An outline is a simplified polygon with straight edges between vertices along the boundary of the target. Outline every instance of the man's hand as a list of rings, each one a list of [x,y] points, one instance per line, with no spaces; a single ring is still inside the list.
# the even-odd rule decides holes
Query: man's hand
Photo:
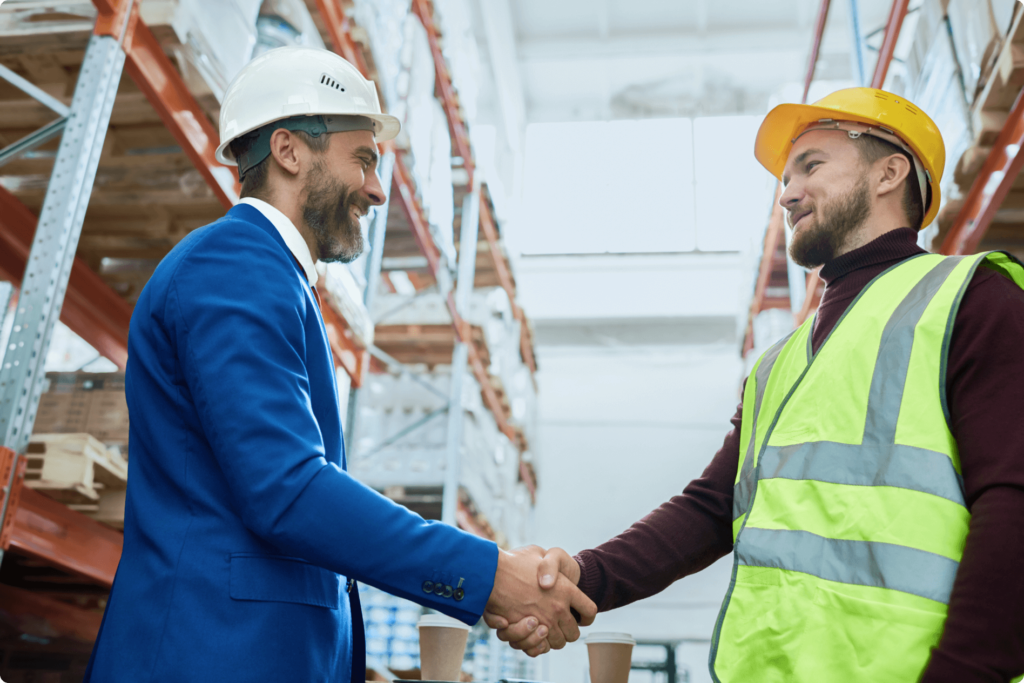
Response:
[[[499,567],[493,591],[484,616],[486,623],[497,630],[500,639],[534,657],[578,639],[579,629],[571,610],[575,610],[580,616],[580,624],[587,626],[593,622],[597,612],[596,605],[576,587],[580,577],[580,570],[577,562],[563,550],[557,548],[546,552],[534,545],[499,555]]]

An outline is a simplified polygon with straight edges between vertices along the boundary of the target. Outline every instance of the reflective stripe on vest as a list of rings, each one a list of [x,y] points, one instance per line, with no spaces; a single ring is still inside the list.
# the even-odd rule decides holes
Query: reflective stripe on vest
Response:
[[[732,581],[715,629],[710,660],[715,681],[913,680],[920,674],[940,634],[969,523],[956,445],[948,429],[945,401],[945,362],[953,321],[967,285],[981,262],[1024,286],[1024,268],[1009,255],[996,253],[962,257],[923,255],[902,262],[874,279],[849,307],[817,354],[811,354],[812,319],[767,351],[754,367],[745,389],[738,469],[734,493],[735,558]]]

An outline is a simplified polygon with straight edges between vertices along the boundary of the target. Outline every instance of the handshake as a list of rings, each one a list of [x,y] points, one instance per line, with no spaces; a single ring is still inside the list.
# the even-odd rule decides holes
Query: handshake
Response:
[[[511,551],[500,551],[494,586],[483,617],[488,626],[497,630],[497,637],[534,658],[553,649],[560,649],[579,638],[579,625],[587,626],[593,623],[597,613],[597,606],[577,586],[580,576],[580,568],[577,562],[562,549],[556,548],[546,551],[536,546],[528,546]]]

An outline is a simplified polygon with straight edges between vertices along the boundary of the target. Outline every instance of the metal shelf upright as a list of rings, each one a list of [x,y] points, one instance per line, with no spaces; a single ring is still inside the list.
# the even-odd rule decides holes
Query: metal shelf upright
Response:
[[[239,188],[234,169],[215,161],[218,134],[140,15],[137,0],[93,0],[98,14],[76,85],[52,175],[39,219],[9,191],[0,187],[0,276],[20,285],[11,335],[0,362],[0,478],[4,487],[0,493],[0,558],[10,548],[103,586],[111,585],[122,548],[121,534],[22,485],[25,459],[20,456],[28,443],[44,381],[43,366],[52,331],[58,316],[75,332],[123,369],[126,361],[131,306],[108,285],[75,253],[122,72],[129,74],[225,209],[238,200]],[[365,350],[355,345],[344,319],[330,308],[325,314],[337,366],[348,371],[357,387],[368,364]],[[5,70],[0,76],[39,100],[41,91]]]
[[[52,332],[58,318],[70,277],[76,248],[125,59],[122,45],[129,27],[130,12],[123,12],[116,21],[107,25],[110,34],[96,33],[89,42],[51,178],[24,271],[12,329],[0,368],[0,432],[3,436],[4,459],[8,461],[0,519],[6,523],[8,513],[16,511],[13,494],[24,471],[20,455],[27,448],[45,378],[44,363]],[[0,562],[5,548],[0,544]]]

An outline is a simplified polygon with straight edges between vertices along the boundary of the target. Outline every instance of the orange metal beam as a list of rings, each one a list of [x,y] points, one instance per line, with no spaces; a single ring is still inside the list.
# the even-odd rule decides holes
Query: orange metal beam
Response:
[[[516,318],[520,318],[520,309],[515,300],[515,286],[510,273],[506,266],[505,257],[498,243],[498,236],[494,219],[489,204],[484,197],[481,197],[480,206],[480,226],[488,243],[490,252],[495,265],[500,284],[509,297],[513,312]]]
[[[820,269],[816,269],[808,273],[806,284],[806,296],[800,311],[795,316],[796,325],[800,325],[812,314],[817,310],[821,298],[818,291],[821,280],[818,274]]]
[[[399,200],[408,218],[418,247],[427,259],[430,272],[436,277],[440,264],[440,254],[430,235],[428,224],[416,195],[410,173],[405,165],[402,153],[397,150],[392,180],[399,192]],[[505,418],[503,406],[468,332],[468,325],[460,316],[455,306],[453,293],[449,293],[447,303],[457,338],[467,343],[469,363],[480,386],[485,403],[492,413],[500,430],[515,444],[515,431]],[[317,0],[317,4],[328,27],[335,50],[358,67],[364,76],[368,75],[367,68],[351,38],[349,23],[334,0]],[[416,0],[415,8],[428,31],[443,98],[447,107],[456,103],[449,76],[441,54],[429,6],[420,0]],[[464,143],[464,162],[471,178],[473,170],[472,161],[465,131],[460,119],[449,110],[449,118],[457,146]],[[499,268],[505,263],[496,259]],[[513,305],[516,299],[510,295]]]
[[[108,587],[112,584],[122,550],[123,538],[122,534],[85,516],[46,496],[23,485],[26,458],[18,458],[11,449],[0,447],[0,477],[7,482],[11,464],[17,460],[19,471],[13,480],[4,518],[0,530],[0,546],[3,550],[14,549],[21,554],[34,557]]]
[[[477,350],[471,341],[467,341],[469,361],[473,373],[481,387],[484,402],[493,414],[498,428],[512,443],[516,443],[516,434],[514,428],[506,421],[504,408],[493,386]]]
[[[124,0],[93,0],[99,13],[95,33],[119,37],[124,29],[125,69],[145,93],[167,126],[225,206],[230,208],[237,199],[239,189],[234,170],[217,162],[214,157],[218,136],[173,66],[163,53],[154,36],[138,16],[138,3],[132,4],[131,17],[124,16],[130,4]],[[127,337],[132,308],[80,259],[75,258],[61,314],[62,321],[103,355],[124,369],[127,359]],[[14,282],[20,282],[38,219],[13,195],[0,187],[0,274]]]
[[[475,168],[468,135],[459,110],[458,99],[453,87],[452,80],[440,46],[437,28],[434,22],[432,3],[428,0],[413,0],[413,11],[417,14],[426,30],[435,65],[437,86],[440,93],[443,106],[446,112],[455,146],[463,160],[463,164],[469,176],[469,183],[471,187]]]
[[[520,479],[523,481],[531,496],[531,501],[535,503],[536,499],[537,482],[535,473],[530,465],[520,457],[519,468]]]
[[[495,221],[490,209],[489,202],[481,196],[480,207],[480,224],[492,256],[499,280],[509,299],[514,317],[519,321],[521,326],[520,349],[522,358],[532,373],[536,373],[536,363],[530,338],[525,315],[523,311],[516,301],[515,285],[506,264],[505,257],[500,246]]]
[[[126,366],[128,333],[132,307],[107,285],[81,258],[75,257],[60,317],[68,327],[123,370]],[[38,219],[17,197],[0,187],[0,277],[15,283],[20,283],[26,266]]]
[[[126,55],[125,68],[153,106],[168,129],[209,185],[218,199],[227,210],[239,200],[240,186],[237,179],[237,169],[222,164],[215,159],[215,151],[219,143],[219,134],[196,101],[177,71],[163,52],[155,37],[142,20],[136,20],[132,34],[126,37],[124,44]]]
[[[777,184],[769,224],[765,235],[764,246],[753,297],[748,314],[748,326],[744,342],[743,355],[752,350],[754,345],[753,334],[753,320],[761,311],[763,307],[768,284],[772,273],[773,266],[772,262],[778,249],[778,242],[784,228],[784,222],[783,211],[778,202],[782,190],[781,184]]]
[[[882,89],[886,77],[909,5],[909,0],[894,0],[887,22],[883,41],[871,84],[871,88]]]
[[[130,2],[126,0],[94,0],[93,4],[97,7],[98,13],[96,23],[94,27],[94,34],[109,36],[120,39],[123,30],[126,37],[130,37],[138,20],[139,13],[138,2]],[[131,17],[125,16],[130,11]]]
[[[9,490],[5,488],[0,488],[0,555],[8,547],[14,524],[14,514],[20,502],[20,497],[27,460],[19,457],[12,449],[0,446],[0,480],[6,488],[9,484]],[[16,463],[17,471],[12,475],[11,469]]]
[[[957,217],[955,222],[942,243],[941,253],[949,255],[962,255],[975,253],[995,214],[1011,189],[1024,164],[1024,154],[1019,153],[1024,142],[1024,91],[1018,97],[1009,114],[1006,122],[973,184]]]
[[[321,311],[336,367],[344,369],[351,378],[353,387],[358,388],[362,385],[363,374],[367,367],[369,360],[369,353],[355,342],[351,329],[346,320],[335,309],[330,296],[327,292],[321,292],[323,304]]]
[[[808,98],[810,86],[813,80],[819,55],[824,32],[830,7],[830,0],[822,0],[817,18],[813,43],[811,52],[809,57],[807,70],[804,85],[804,89],[801,102],[806,103]]]
[[[492,541],[496,540],[493,531],[484,525],[480,524],[463,501],[459,500],[456,512],[456,519],[458,527],[462,529],[478,536]]]
[[[73,572],[104,586],[111,586],[122,551],[123,537],[121,533],[95,521],[32,489],[23,488],[16,508],[7,515],[12,520],[9,547],[24,555],[35,557],[53,565]]]
[[[393,182],[399,191],[399,198],[402,206],[409,219],[414,238],[420,250],[427,259],[430,272],[436,276],[440,263],[440,254],[430,235],[428,224],[416,195],[411,176],[404,162],[404,155],[397,151],[393,173]]]
[[[350,23],[338,0],[315,0],[321,15],[327,26],[334,51],[356,66],[364,76],[368,77],[369,73],[368,67],[360,49],[356,45],[351,36]]]
[[[214,159],[218,136],[173,66],[163,53],[151,32],[138,17],[138,3],[133,4],[130,17],[124,16],[130,4],[123,0],[94,0],[99,13],[95,33],[119,37],[124,29],[125,68],[148,97],[168,127],[227,208],[237,200],[239,187],[232,169],[221,164]],[[127,338],[132,308],[119,296],[80,258],[75,258],[61,314],[62,321],[103,355],[124,370],[127,359]],[[0,187],[0,275],[14,282],[20,282],[34,235],[37,217],[14,196]]]
[[[435,65],[437,85],[456,147],[468,175],[468,183],[472,185],[475,168],[469,138],[459,110],[458,98],[453,86],[451,76],[442,52],[437,27],[433,18],[433,8],[430,0],[413,0],[413,9],[426,30]],[[480,216],[481,226],[490,249],[500,283],[508,295],[515,318],[521,322],[521,353],[523,360],[533,373],[537,368],[524,314],[516,302],[515,286],[500,246],[494,219],[487,201],[482,199],[480,206]]]
[[[56,636],[68,638],[85,643],[93,643],[97,637],[102,620],[102,614],[97,611],[89,611],[38,593],[0,584],[0,605],[5,616],[13,622],[13,626],[25,634],[50,639]]]

